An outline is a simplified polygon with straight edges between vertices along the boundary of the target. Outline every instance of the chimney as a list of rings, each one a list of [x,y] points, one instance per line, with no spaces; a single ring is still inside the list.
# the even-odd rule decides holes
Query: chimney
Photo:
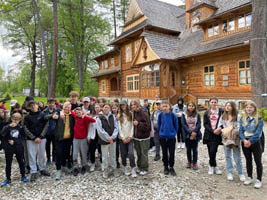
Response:
[[[191,19],[192,13],[188,13],[186,12],[186,28],[190,28],[191,23]],[[194,0],[186,0],[186,4],[185,7],[186,11],[192,7],[192,6],[194,2]]]

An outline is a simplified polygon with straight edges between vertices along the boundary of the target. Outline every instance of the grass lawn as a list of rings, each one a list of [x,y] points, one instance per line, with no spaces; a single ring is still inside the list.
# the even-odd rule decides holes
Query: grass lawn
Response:
[[[5,103],[6,108],[10,110],[10,101],[13,100],[17,100],[21,106],[22,106],[26,97],[27,96],[15,96],[17,97],[12,97],[11,100],[6,101],[6,105]],[[45,104],[46,106],[47,102],[47,97],[34,97],[34,99],[36,102],[43,101]],[[56,98],[59,103],[60,100],[64,100],[67,98],[63,97],[58,97],[60,98]]]

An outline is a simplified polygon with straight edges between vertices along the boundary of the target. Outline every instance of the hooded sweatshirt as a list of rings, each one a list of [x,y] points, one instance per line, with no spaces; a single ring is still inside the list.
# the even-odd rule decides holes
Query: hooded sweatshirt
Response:
[[[176,137],[176,134],[178,130],[178,120],[176,116],[171,112],[166,113],[162,112],[164,113],[161,113],[161,117],[158,118],[158,127],[159,133],[161,138],[170,139],[172,139]],[[174,124],[173,122],[173,118],[174,117]],[[173,115],[175,116],[171,116]]]

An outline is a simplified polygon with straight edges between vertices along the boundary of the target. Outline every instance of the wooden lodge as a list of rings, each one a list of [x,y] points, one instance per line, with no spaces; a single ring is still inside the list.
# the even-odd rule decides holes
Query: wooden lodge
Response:
[[[228,100],[235,100],[242,108],[243,102],[251,98],[250,58],[251,16],[252,9],[251,0],[186,0],[186,9],[155,0],[131,0],[129,7],[126,23],[120,36],[110,43],[114,48],[106,53],[95,58],[99,65],[99,72],[92,76],[98,80],[99,97],[110,98],[137,99],[148,99],[152,101],[157,94],[162,99],[168,99],[175,104],[178,96],[184,96],[186,101],[192,100],[199,104],[205,105],[210,97],[217,96],[222,104]]]

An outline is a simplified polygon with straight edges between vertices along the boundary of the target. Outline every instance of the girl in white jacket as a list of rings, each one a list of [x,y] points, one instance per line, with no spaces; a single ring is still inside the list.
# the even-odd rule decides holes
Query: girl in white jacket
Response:
[[[132,177],[136,177],[135,165],[134,148],[134,144],[132,139],[133,137],[133,118],[128,105],[126,101],[124,99],[120,104],[119,110],[118,121],[119,132],[120,146],[121,154],[122,164],[124,168],[124,173],[127,177],[132,173]],[[127,157],[129,157],[130,161],[131,173],[130,172],[129,168],[127,166]]]

